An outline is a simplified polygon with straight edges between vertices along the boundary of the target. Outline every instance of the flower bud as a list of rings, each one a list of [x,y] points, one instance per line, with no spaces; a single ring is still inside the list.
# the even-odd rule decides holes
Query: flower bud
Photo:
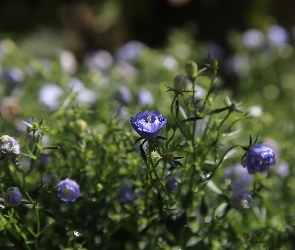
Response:
[[[0,154],[2,154],[6,155],[9,159],[15,159],[18,155],[20,152],[20,147],[18,142],[13,138],[7,135],[4,135],[0,137]]]
[[[120,188],[119,195],[118,193],[118,198],[121,203],[131,203],[136,200],[137,197],[135,192],[134,191],[134,187],[132,183],[124,183]]]
[[[21,194],[20,190],[16,187],[12,187],[8,188],[7,192],[3,194],[4,201],[12,207],[17,207],[21,202],[22,195]]]
[[[242,190],[233,194],[231,198],[230,199],[230,203],[236,210],[240,210],[248,208],[250,208],[253,202],[253,199],[251,195],[251,192],[247,190]]]
[[[85,131],[86,133],[87,128],[87,124],[85,120],[81,119],[78,119],[75,121],[70,122],[70,126],[72,127],[73,131],[76,135],[80,135],[84,133]]]
[[[178,189],[179,184],[174,176],[169,176],[166,181],[166,187],[169,192],[173,192]]]
[[[163,161],[165,162],[169,162],[173,160],[174,156],[175,155],[171,152],[167,152],[163,154],[162,157]]]
[[[185,70],[188,76],[188,77],[192,78],[196,77],[198,72],[198,68],[197,64],[193,61],[190,60],[186,62],[185,66]]]
[[[210,61],[210,65],[213,69],[217,69],[219,64],[218,60],[214,58],[211,58]]]
[[[187,80],[185,76],[181,75],[177,75],[174,79],[174,90],[178,92],[181,92],[186,88],[187,84]]]
[[[62,181],[57,185],[57,190],[59,198],[63,201],[68,202],[72,202],[76,200],[80,195],[80,191],[79,186],[75,181],[68,179],[66,179]]]

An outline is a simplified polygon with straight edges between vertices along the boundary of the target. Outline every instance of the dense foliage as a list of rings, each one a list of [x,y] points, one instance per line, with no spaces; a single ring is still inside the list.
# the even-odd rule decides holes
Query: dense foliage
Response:
[[[170,37],[165,50],[153,50],[136,41],[126,44],[113,56],[103,50],[87,54],[83,63],[77,63],[72,52],[60,50],[55,58],[36,58],[8,39],[1,40],[1,86],[0,171],[1,188],[0,243],[1,248],[26,249],[261,249],[294,249],[294,211],[292,201],[294,197],[294,174],[290,164],[294,161],[294,148],[291,140],[294,136],[294,63],[293,47],[288,41],[266,40],[256,46],[247,44],[246,35],[232,34],[230,38],[234,54],[227,59],[216,56],[207,45],[194,43],[185,32],[175,31]],[[226,87],[218,72],[221,68],[236,79],[234,95]],[[257,37],[265,38],[265,33],[255,31]]]

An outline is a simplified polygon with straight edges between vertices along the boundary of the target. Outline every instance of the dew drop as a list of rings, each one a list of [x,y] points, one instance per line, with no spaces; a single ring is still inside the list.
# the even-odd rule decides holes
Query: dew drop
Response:
[[[78,237],[82,234],[76,230],[72,233],[77,237]]]
[[[210,223],[211,221],[211,217],[210,216],[206,216],[204,219],[205,223]]]
[[[100,244],[101,242],[101,236],[100,235],[96,235],[94,238],[95,244]]]

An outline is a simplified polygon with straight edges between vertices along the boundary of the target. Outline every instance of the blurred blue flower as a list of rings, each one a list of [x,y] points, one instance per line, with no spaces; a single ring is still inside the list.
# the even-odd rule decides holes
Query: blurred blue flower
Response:
[[[262,172],[267,171],[270,167],[271,166],[276,164],[274,151],[270,148],[266,146],[258,144],[252,146],[248,149],[246,153],[245,158],[242,163],[243,167],[248,169],[249,174],[254,174],[258,172]]]
[[[78,101],[85,104],[92,104],[96,102],[97,98],[97,94],[93,90],[87,89],[81,81],[77,78],[71,78],[69,82],[69,86],[72,92],[76,93],[76,97],[77,101]]]
[[[115,74],[118,75],[119,79],[125,84],[128,84],[134,81],[134,80],[138,74],[138,69],[134,66],[126,61],[121,61],[123,62],[119,62],[114,69]]]
[[[111,54],[107,51],[103,50],[99,50],[95,52],[91,52],[87,54],[86,53],[85,62],[86,65],[89,69],[94,70],[100,70],[104,71],[108,70],[112,67],[113,63],[113,59]]]
[[[162,114],[157,111],[154,112],[146,110],[145,111],[141,113],[141,112],[137,114],[134,118],[132,116],[130,120],[131,124],[134,129],[140,136],[146,140],[149,140],[157,137],[160,132],[167,122],[167,120]]]
[[[37,166],[41,167],[45,167],[50,163],[51,159],[48,151],[44,150],[42,150],[40,157],[37,159],[36,164]]]
[[[267,30],[267,37],[270,44],[274,46],[278,46],[283,45],[287,43],[288,43],[289,39],[289,35],[285,28],[281,26],[277,25],[271,25]]]
[[[24,73],[18,68],[10,68],[12,69],[5,70],[3,71],[2,76],[5,81],[9,84],[12,84],[17,85],[22,83],[25,79]]]
[[[154,103],[154,98],[151,92],[147,89],[141,89],[138,94],[138,101],[140,105],[145,106],[152,106]]]
[[[17,187],[12,187],[8,188],[7,192],[3,194],[4,201],[12,207],[14,207],[18,206],[21,202],[22,195],[20,191]]]
[[[275,169],[275,171],[279,177],[283,179],[287,177],[289,174],[289,164],[286,162],[284,161],[280,163]]]
[[[20,146],[16,139],[7,135],[4,135],[0,137],[0,154],[4,154],[6,156],[10,159],[14,159],[19,155],[20,151]]]
[[[176,176],[169,176],[168,178],[167,176],[166,183],[166,187],[169,192],[173,192],[178,189],[179,184],[175,177]]]
[[[232,207],[233,207],[237,210],[240,210],[250,208],[253,202],[253,199],[250,191],[246,190],[241,190],[239,191],[234,193],[231,197],[229,201]]]
[[[38,95],[39,101],[40,101],[46,105],[48,107],[52,109],[57,109],[59,105],[59,101],[58,99],[62,96],[63,92],[63,91],[58,85],[49,83],[42,86],[42,87],[39,91]]]
[[[72,202],[76,200],[80,195],[80,191],[79,186],[76,182],[67,178],[59,183],[57,186],[57,190],[59,198],[63,201],[68,202]]]
[[[144,48],[144,44],[138,41],[133,40],[128,42],[119,48],[117,52],[116,51],[116,56],[118,61],[127,61],[133,63],[137,60],[141,53],[143,48]]]
[[[263,33],[260,31],[256,29],[249,29],[242,33],[242,40],[245,47],[252,49],[257,48],[262,46],[265,41],[265,37]]]
[[[245,168],[244,168],[239,164],[237,164],[233,166],[226,169],[224,176],[224,179],[230,179],[231,181],[231,187],[233,191],[238,191],[243,189],[252,182],[253,178],[252,177]]]
[[[129,89],[130,88],[128,88],[125,86],[121,86],[118,91],[118,99],[124,103],[127,103],[131,101],[132,97],[132,95]]]
[[[123,203],[131,203],[137,199],[137,197],[135,193],[133,184],[131,183],[124,183],[120,188],[120,190],[118,196],[119,201]]]

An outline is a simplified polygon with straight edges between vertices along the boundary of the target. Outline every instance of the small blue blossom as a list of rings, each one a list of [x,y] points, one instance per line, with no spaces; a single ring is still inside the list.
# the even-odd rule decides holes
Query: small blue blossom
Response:
[[[138,101],[140,105],[145,106],[152,106],[154,103],[154,98],[151,92],[147,89],[141,89],[138,94]]]
[[[130,120],[132,126],[134,129],[143,139],[148,140],[155,138],[156,138],[162,129],[166,124],[167,120],[162,114],[157,111],[152,112],[152,111],[145,110],[145,111],[141,113],[141,112],[137,114],[134,118],[132,116]]]
[[[166,181],[166,187],[169,192],[173,192],[177,190],[179,185],[179,184],[174,176],[169,176]]]
[[[135,193],[133,184],[131,183],[124,183],[120,188],[119,194],[118,197],[119,201],[123,203],[131,203],[136,200],[137,197]]]
[[[270,148],[266,146],[258,144],[255,144],[248,149],[246,153],[244,161],[242,163],[243,167],[248,169],[249,174],[254,174],[258,172],[262,172],[267,171],[270,167],[271,166],[276,164],[275,156],[274,151]]]
[[[250,191],[246,190],[241,190],[237,192],[236,192],[231,196],[230,201],[231,206],[237,210],[240,210],[250,208],[253,202],[253,199]]]
[[[2,75],[2,78],[7,82],[5,83],[16,85],[21,84],[25,79],[24,73],[18,68],[10,68],[12,69],[5,70]]]
[[[72,202],[76,200],[80,195],[80,191],[79,186],[75,181],[68,179],[66,179],[62,181],[57,185],[57,190],[59,198],[63,201],[68,202]]]
[[[12,187],[8,188],[7,192],[3,194],[4,201],[12,207],[17,207],[21,202],[22,195],[21,194],[20,190],[16,187]]]
[[[236,164],[236,165],[230,167],[226,169],[224,176],[224,179],[230,179],[231,181],[231,187],[233,191],[238,191],[243,189],[252,182],[253,178],[252,177],[245,168],[243,168],[240,164]]]
[[[16,139],[7,135],[4,135],[0,137],[0,155],[2,154],[7,156],[10,159],[14,159],[19,155],[20,151],[20,146]]]

